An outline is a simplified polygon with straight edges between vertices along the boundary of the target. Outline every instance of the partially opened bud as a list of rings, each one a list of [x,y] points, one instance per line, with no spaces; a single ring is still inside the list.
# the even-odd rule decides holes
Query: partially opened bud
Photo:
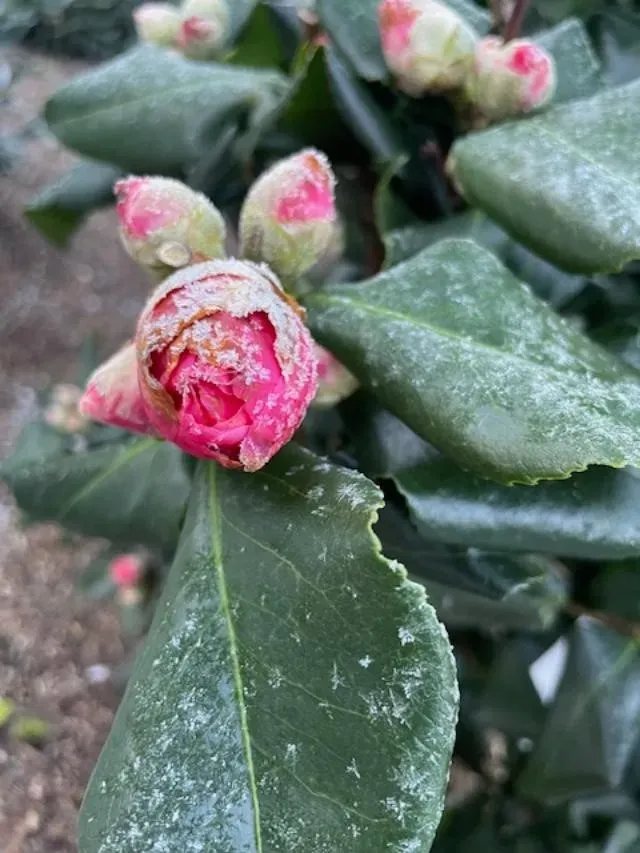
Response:
[[[463,19],[447,6],[435,0],[382,0],[379,7],[379,21],[381,42],[386,63],[395,76],[399,87],[411,96],[419,96],[429,92],[442,92],[460,87],[473,63],[477,34]]]
[[[189,264],[224,256],[225,226],[222,216],[204,195],[194,191],[179,181],[160,177],[140,177],[132,176],[116,182],[114,189],[117,200],[116,209],[120,224],[121,238],[128,253],[139,264],[166,274]]]
[[[254,471],[262,467],[292,436],[302,420],[317,387],[317,368],[312,339],[302,320],[302,312],[297,303],[283,292],[277,279],[266,266],[233,260],[224,260],[195,265],[173,274],[153,293],[140,318],[136,338],[141,390],[148,416],[158,433],[195,457],[213,458],[225,467]]]
[[[143,4],[133,11],[134,23],[138,37],[142,41],[164,47],[172,46],[175,42],[181,25],[181,17],[177,8],[169,3],[152,2]]]
[[[89,419],[141,434],[155,434],[146,415],[138,381],[138,371],[134,344],[128,344],[97,369],[89,379],[85,390],[79,404],[79,409],[82,415]]]
[[[543,48],[528,40],[516,40],[505,43],[497,37],[486,37],[478,45],[473,71],[468,78],[466,86],[467,96],[480,117],[490,122],[529,112],[548,103],[554,95],[556,85],[555,61]]]
[[[145,560],[141,555],[133,553],[126,553],[116,557],[109,563],[109,574],[114,585],[120,588],[130,588],[139,586],[144,576]]]
[[[214,57],[219,51],[224,41],[228,26],[228,12],[226,0],[185,0],[180,9],[181,23],[176,43],[186,57],[197,59],[209,59]]]
[[[327,158],[317,150],[307,149],[275,164],[258,179],[249,192],[242,209],[240,220],[241,251],[244,256],[255,261],[263,260],[283,278],[289,279],[305,273],[327,250],[335,234],[336,213],[334,192],[335,178]]]
[[[358,381],[335,357],[332,353],[315,342],[315,352],[318,363],[318,388],[312,404],[319,408],[329,408],[351,395],[358,387]]]

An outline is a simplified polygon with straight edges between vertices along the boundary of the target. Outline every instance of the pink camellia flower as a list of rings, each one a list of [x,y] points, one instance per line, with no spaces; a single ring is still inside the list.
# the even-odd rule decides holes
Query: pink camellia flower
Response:
[[[307,149],[277,163],[264,173],[250,189],[241,212],[240,224],[241,251],[243,256],[255,261],[264,261],[283,278],[288,279],[301,275],[317,262],[329,246],[335,233],[336,212],[334,191],[335,178],[326,156],[313,149]]]
[[[225,467],[257,471],[289,440],[301,422],[317,388],[317,368],[312,339],[302,319],[302,310],[282,289],[275,275],[265,266],[230,259],[191,266],[172,275],[154,291],[139,320],[136,339],[141,392],[149,420],[160,435],[194,456],[214,459]]]
[[[177,8],[170,3],[158,2],[149,2],[141,5],[133,11],[133,19],[138,37],[142,41],[164,47],[173,45],[180,29],[181,17]]]
[[[315,351],[318,364],[318,388],[312,404],[319,408],[328,408],[349,397],[358,387],[358,381],[331,352],[315,342]]]
[[[165,178],[131,176],[116,182],[114,189],[117,200],[116,208],[122,241],[130,256],[141,265],[164,274],[192,263],[224,256],[225,226],[222,216],[205,196],[194,191],[179,181]]]
[[[79,403],[79,411],[86,418],[142,434],[155,434],[147,417],[139,387],[135,347],[132,343],[125,346],[95,371],[89,379],[83,395]]]
[[[211,59],[218,53],[223,43],[228,25],[228,12],[225,0],[185,0],[180,10],[182,19],[176,42],[178,46],[185,56],[195,59]]]
[[[145,561],[140,555],[133,553],[126,553],[118,556],[111,561],[109,565],[109,574],[112,581],[117,588],[128,588],[137,587],[143,578],[145,566]]]
[[[478,37],[475,31],[458,15],[446,5],[435,0],[382,0],[378,8],[380,36],[385,61],[396,78],[399,88],[413,96],[420,96],[428,92],[439,92],[457,88],[461,86],[473,62],[475,48]]]
[[[488,37],[481,40],[477,49],[473,71],[468,78],[466,86],[467,95],[480,117],[487,122],[497,121],[520,114],[527,113],[548,103],[554,95],[556,87],[556,74],[554,60],[543,48],[528,40],[515,40],[505,43],[498,37]]]

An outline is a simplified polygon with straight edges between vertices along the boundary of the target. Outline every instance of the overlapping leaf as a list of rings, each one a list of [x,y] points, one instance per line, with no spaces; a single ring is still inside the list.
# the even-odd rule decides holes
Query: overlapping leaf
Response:
[[[46,105],[45,115],[50,127],[62,142],[88,157],[108,161],[131,171],[179,173],[202,157],[217,132],[232,116],[254,123],[276,106],[288,88],[288,80],[278,72],[188,61],[165,50],[146,45],[135,48],[120,57],[76,78],[57,92]]]
[[[378,490],[362,476],[331,465],[290,444],[263,472],[247,475],[203,463],[195,485],[181,542],[153,625],[85,799],[80,830],[81,853],[141,853],[161,844],[172,850],[188,847],[207,853],[271,853],[287,849],[299,853],[365,853],[429,849],[439,819],[453,740],[457,695],[454,666],[448,641],[420,587],[408,581],[403,568],[381,557],[369,527],[381,502]]]
[[[451,162],[454,177],[468,201],[484,210],[518,240],[566,270],[589,273],[620,270],[629,261],[640,258],[640,158],[635,142],[640,131],[640,115],[636,107],[640,92],[640,80],[627,85],[604,91],[588,99],[559,106],[528,120],[504,124],[459,140],[454,147]]]
[[[471,241],[446,240],[364,283],[332,287],[307,297],[310,326],[320,341],[333,350],[390,411],[464,467],[501,482],[534,483],[542,479],[558,479],[596,464],[618,467],[640,463],[640,382],[635,373],[589,340],[537,298],[490,254]]]

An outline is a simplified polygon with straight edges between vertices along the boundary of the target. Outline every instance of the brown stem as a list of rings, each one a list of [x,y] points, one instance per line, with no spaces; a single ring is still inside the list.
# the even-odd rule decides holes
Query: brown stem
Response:
[[[516,0],[511,16],[505,26],[503,36],[504,41],[507,42],[519,36],[521,31],[522,26],[529,4],[529,0]]]
[[[631,637],[635,639],[640,639],[640,624],[632,622],[616,615],[602,611],[592,610],[570,600],[565,606],[565,612],[569,615],[577,618],[581,616],[587,616],[595,620],[617,632]]]
[[[502,4],[502,0],[490,0],[489,5],[491,10],[492,20],[493,20],[492,29],[497,32],[502,32],[504,28],[505,23]]]

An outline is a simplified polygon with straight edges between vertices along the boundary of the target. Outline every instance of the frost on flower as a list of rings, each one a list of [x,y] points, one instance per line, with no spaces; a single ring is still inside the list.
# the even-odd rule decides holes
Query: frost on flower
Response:
[[[330,246],[335,235],[336,212],[334,191],[335,178],[327,158],[315,149],[307,149],[277,163],[263,174],[252,187],[244,203],[240,220],[241,251],[244,256],[255,261],[264,261],[281,276],[289,278],[303,274],[320,259]]]
[[[528,40],[514,40],[507,43],[496,37],[486,37],[479,42],[472,72],[467,79],[466,94],[480,118],[486,122],[497,121],[520,114],[527,113],[548,103],[553,97],[556,87],[555,61],[543,48]]]
[[[166,273],[189,264],[224,256],[225,226],[222,216],[204,195],[196,192],[177,180],[147,176],[131,176],[116,182],[114,189],[117,201],[116,210],[120,225],[121,239],[129,255],[140,265]]]
[[[302,312],[296,302],[285,294],[276,278],[267,267],[232,259],[195,265],[173,274],[155,291],[140,317],[136,337],[141,389],[148,417],[158,433],[194,456],[214,459],[226,467],[255,471],[264,465],[291,437],[300,424],[317,387],[317,366],[311,337],[302,320]]]
[[[386,63],[396,78],[399,88],[413,96],[420,96],[428,92],[446,91],[460,87],[473,63],[477,34],[461,17],[446,5],[435,0],[381,0],[378,10],[381,43]]]

